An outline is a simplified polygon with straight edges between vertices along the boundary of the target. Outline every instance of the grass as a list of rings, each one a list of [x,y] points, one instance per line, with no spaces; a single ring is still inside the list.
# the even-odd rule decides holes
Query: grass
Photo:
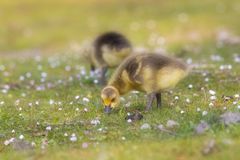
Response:
[[[204,159],[239,159],[238,151],[240,146],[240,124],[225,126],[219,120],[219,116],[228,111],[239,112],[240,100],[233,95],[240,94],[239,78],[240,72],[239,63],[234,61],[234,54],[239,52],[239,45],[225,43],[221,46],[217,45],[216,35],[219,28],[224,28],[237,36],[240,23],[235,19],[239,14],[239,1],[203,1],[199,2],[185,0],[172,2],[160,1],[145,1],[137,2],[132,0],[125,3],[105,0],[104,4],[97,1],[82,2],[78,1],[41,1],[37,2],[25,0],[23,2],[13,1],[1,1],[0,23],[4,26],[0,30],[0,46],[1,50],[0,71],[0,159]],[[155,108],[151,111],[143,114],[144,118],[138,122],[128,123],[125,119],[127,113],[139,110],[143,112],[145,104],[144,93],[130,93],[125,95],[120,107],[108,116],[103,113],[103,108],[99,95],[101,87],[93,83],[93,79],[88,76],[88,64],[82,60],[78,52],[70,47],[74,41],[79,48],[82,41],[92,38],[98,33],[110,29],[122,30],[133,41],[134,45],[148,47],[152,49],[162,47],[172,54],[179,56],[187,62],[191,58],[193,64],[201,64],[194,68],[192,73],[185,79],[171,92],[163,93],[163,106],[159,110]],[[34,150],[17,150],[11,145],[3,145],[6,140],[14,137],[18,139],[21,135],[25,136],[23,141],[34,142],[35,146]],[[171,130],[175,134],[171,134],[159,130],[158,125],[162,123],[165,127],[168,120],[175,120],[180,126]],[[203,119],[210,125],[210,129],[200,136],[195,133],[195,128]],[[209,153],[203,155],[203,151],[210,140],[215,140],[215,145]],[[213,107],[209,107],[210,99],[209,90],[216,90],[216,99]],[[155,40],[151,40],[152,35],[164,37],[165,43],[157,44]],[[215,61],[211,59],[212,54],[222,56],[222,61]],[[232,69],[219,70],[220,65],[232,65]],[[142,131],[141,126],[146,122],[152,127]],[[223,96],[234,96],[229,101],[225,101]],[[72,134],[76,135],[77,141],[70,140]],[[96,125],[92,124],[96,118],[100,123]],[[35,56],[38,51],[46,53]],[[193,85],[192,89],[187,88],[189,84]],[[206,116],[202,115],[203,111],[207,111]],[[111,69],[110,75],[115,69]],[[179,100],[174,99],[178,96]],[[197,112],[198,107],[201,111]]]
[[[44,51],[61,51],[72,46],[73,43],[80,43],[87,39],[92,39],[97,33],[109,30],[118,30],[126,34],[135,45],[153,47],[154,44],[148,42],[149,36],[154,33],[165,37],[167,46],[169,47],[174,44],[189,42],[193,41],[192,35],[195,33],[200,41],[211,38],[218,29],[225,28],[230,29],[234,32],[239,33],[239,24],[236,20],[239,15],[239,2],[236,0],[229,2],[225,0],[220,1],[216,0],[207,1],[207,0],[197,2],[189,0],[179,1],[145,1],[147,0],[138,1],[132,0],[121,2],[106,0],[100,2],[93,0],[86,2],[73,0],[69,1],[64,0],[58,1],[54,0],[50,1],[44,0],[36,2],[31,0],[17,1],[12,1],[2,0],[1,5],[0,23],[2,24],[0,31],[0,47],[2,52],[35,48]]]
[[[86,156],[90,159],[103,156],[103,159],[123,159],[127,158],[131,159],[146,158],[157,159],[161,158],[168,159],[200,159],[204,157],[201,153],[205,143],[211,139],[216,139],[216,149],[206,157],[210,159],[224,159],[224,157],[235,157],[239,144],[239,137],[240,129],[239,125],[235,125],[228,127],[219,122],[219,117],[222,113],[226,112],[223,107],[226,106],[228,111],[239,112],[237,108],[240,102],[236,98],[226,102],[222,98],[223,95],[232,96],[239,93],[239,86],[236,86],[236,79],[240,72],[238,65],[230,57],[222,62],[214,62],[206,58],[200,59],[193,58],[193,62],[212,63],[205,68],[198,68],[176,87],[172,93],[165,93],[163,96],[163,107],[159,110],[155,108],[150,113],[144,113],[144,119],[137,122],[129,123],[124,119],[128,112],[133,112],[136,110],[144,111],[145,99],[143,93],[130,93],[124,96],[125,100],[117,110],[109,116],[104,114],[101,102],[99,95],[101,87],[94,85],[91,79],[86,79],[86,75],[81,75],[85,63],[79,64],[80,58],[68,54],[67,55],[43,57],[39,62],[39,58],[6,58],[1,60],[1,64],[3,64],[5,69],[1,73],[1,81],[2,91],[0,101],[5,102],[0,106],[1,136],[1,155],[2,159],[13,159],[20,156],[24,159],[28,157],[48,159],[56,158],[59,159],[69,158],[78,159],[79,157]],[[4,146],[4,141],[13,137],[17,138],[23,134],[25,140],[36,144],[36,149],[29,152],[16,152],[9,146]],[[164,125],[171,119],[176,121],[181,125],[174,129],[174,135],[160,131],[157,127],[160,123]],[[200,136],[196,135],[194,129],[201,120],[206,121],[211,127],[206,133]],[[217,98],[214,107],[209,107],[210,100],[208,90],[215,90]],[[238,46],[225,47],[220,52],[223,58],[234,48],[238,51]],[[220,64],[232,64],[232,70],[219,70]],[[149,123],[152,129],[142,130],[140,129],[144,123]],[[48,145],[46,149],[41,150],[42,140],[48,140]],[[209,81],[205,82],[205,77],[198,73],[198,71],[205,72],[209,72],[207,76]],[[71,142],[70,137],[74,132],[78,138],[76,142]],[[96,125],[90,124],[93,119],[99,119],[100,124]],[[8,85],[11,88],[4,92],[4,85]],[[205,116],[201,115],[204,110],[209,113]],[[233,143],[225,144],[224,140],[229,140]],[[88,148],[82,148],[82,144],[88,144]],[[82,98],[88,98],[90,102],[85,102]],[[193,88],[189,89],[188,84],[193,84]],[[47,126],[51,126],[51,131],[46,130]],[[18,78],[22,76],[26,78],[23,81]],[[179,100],[174,100],[174,96],[179,96]],[[190,103],[185,102],[188,97],[190,99]],[[40,81],[47,72],[47,77]],[[130,107],[123,107],[130,102]],[[202,110],[199,112],[196,111],[198,107]],[[63,136],[66,132],[69,136]],[[72,70],[65,70],[70,67]],[[233,104],[234,100],[238,104]],[[30,73],[31,77],[26,76]],[[214,53],[220,50],[216,49]],[[43,89],[38,91],[39,87]],[[50,99],[54,102],[52,105]],[[200,90],[203,86],[204,90]],[[11,130],[15,130],[14,134]],[[185,112],[183,115],[181,111]]]

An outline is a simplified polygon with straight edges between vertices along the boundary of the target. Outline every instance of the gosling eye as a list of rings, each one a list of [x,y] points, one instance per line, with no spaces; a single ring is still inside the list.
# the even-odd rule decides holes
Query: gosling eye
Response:
[[[110,101],[113,102],[115,101],[115,98],[114,98]]]

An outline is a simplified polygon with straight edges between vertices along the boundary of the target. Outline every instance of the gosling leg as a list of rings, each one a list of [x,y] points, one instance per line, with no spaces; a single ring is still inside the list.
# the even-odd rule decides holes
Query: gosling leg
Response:
[[[91,64],[90,67],[90,71],[93,72],[95,71],[95,66]]]
[[[106,73],[108,69],[108,68],[109,67],[105,66],[101,68],[101,72],[100,79],[99,81],[100,85],[105,85],[106,83]]]
[[[95,66],[91,64],[90,67],[90,75],[92,78],[95,74]]]
[[[156,98],[156,93],[151,93],[147,95],[147,100],[146,111],[149,111],[152,107],[153,100]]]
[[[156,96],[157,104],[157,108],[160,108],[161,106],[161,93],[157,93]]]

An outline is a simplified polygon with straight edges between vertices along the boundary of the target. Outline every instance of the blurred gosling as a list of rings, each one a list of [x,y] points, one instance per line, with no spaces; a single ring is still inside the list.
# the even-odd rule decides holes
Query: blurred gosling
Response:
[[[100,73],[99,83],[103,85],[106,84],[106,73],[109,67],[116,67],[130,54],[132,50],[132,46],[128,39],[123,35],[121,33],[113,32],[105,32],[97,37],[94,41],[93,43],[93,47],[91,52],[87,53],[88,59],[90,62],[91,72],[95,72],[95,69],[99,69]]]

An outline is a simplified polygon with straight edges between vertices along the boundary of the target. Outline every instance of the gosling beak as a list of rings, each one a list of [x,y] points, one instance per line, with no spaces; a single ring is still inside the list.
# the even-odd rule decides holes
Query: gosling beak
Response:
[[[112,108],[109,106],[105,106],[104,111],[105,113],[109,114],[111,112]]]

